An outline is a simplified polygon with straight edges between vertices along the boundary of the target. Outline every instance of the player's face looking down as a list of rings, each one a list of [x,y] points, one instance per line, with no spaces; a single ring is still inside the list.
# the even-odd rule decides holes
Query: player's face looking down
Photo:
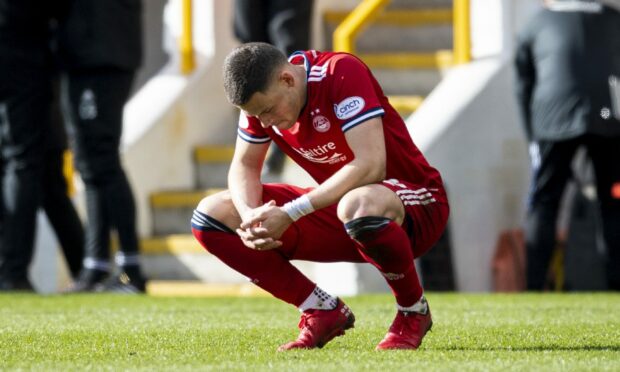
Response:
[[[305,103],[305,71],[302,67],[302,75],[295,70],[300,67],[289,65],[279,72],[267,89],[263,92],[258,92],[252,95],[248,102],[240,107],[247,115],[257,117],[264,128],[275,127],[281,130],[286,130],[291,128],[296,122]]]

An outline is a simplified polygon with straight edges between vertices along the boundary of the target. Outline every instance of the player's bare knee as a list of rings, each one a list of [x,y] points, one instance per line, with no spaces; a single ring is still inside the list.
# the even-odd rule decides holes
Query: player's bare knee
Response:
[[[385,217],[395,221],[400,224],[403,220],[404,216],[404,208],[399,198],[390,190],[381,185],[376,184],[361,187],[353,190],[346,194],[341,200],[338,205],[337,213],[340,220],[345,223],[358,218],[370,216]]]
[[[217,219],[217,213],[222,210],[226,208],[229,203],[232,205],[232,201],[230,198],[230,193],[227,191],[223,191],[212,195],[207,196],[200,201],[196,209],[202,213],[207,214]]]
[[[196,208],[196,210],[217,220],[232,229],[236,228],[239,223],[237,213],[228,190],[226,190],[206,197],[201,200]]]
[[[366,188],[359,188],[351,191],[344,195],[338,204],[337,213],[340,220],[345,223],[357,218],[362,217],[382,214],[382,212],[378,206],[376,200],[372,196],[371,192]]]

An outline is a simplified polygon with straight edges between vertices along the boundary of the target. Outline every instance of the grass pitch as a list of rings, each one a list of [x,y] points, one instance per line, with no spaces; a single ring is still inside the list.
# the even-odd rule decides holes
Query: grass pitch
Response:
[[[277,346],[296,337],[299,314],[295,309],[272,298],[162,298],[143,296],[101,295],[45,296],[21,294],[0,294],[0,370],[54,370],[157,370],[320,371],[433,371],[437,370],[452,371],[510,370],[521,371],[620,371],[620,294],[533,294],[509,295],[428,293],[428,299],[434,316],[434,325],[419,351],[375,352],[374,348],[384,335],[395,313],[392,297],[387,295],[370,295],[344,299],[357,316],[356,327],[319,350],[276,353]]]

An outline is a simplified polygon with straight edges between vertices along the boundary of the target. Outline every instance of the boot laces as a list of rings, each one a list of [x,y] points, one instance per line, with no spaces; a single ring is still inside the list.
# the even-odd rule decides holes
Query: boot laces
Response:
[[[299,329],[303,331],[304,329],[312,331],[312,325],[315,323],[312,321],[315,316],[314,312],[303,312],[298,325]]]
[[[410,331],[417,332],[419,328],[420,324],[417,318],[419,314],[412,312],[405,312],[399,311],[397,316],[394,322],[391,327],[391,332],[401,335],[408,330]]]

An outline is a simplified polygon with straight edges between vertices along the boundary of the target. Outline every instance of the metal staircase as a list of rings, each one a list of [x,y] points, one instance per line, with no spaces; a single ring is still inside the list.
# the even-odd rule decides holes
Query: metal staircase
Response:
[[[325,12],[325,34],[334,36],[326,41],[334,50],[355,53],[370,66],[393,105],[403,116],[408,116],[422,104],[424,98],[435,87],[442,77],[442,70],[459,63],[469,62],[469,0],[417,0],[413,1],[395,0],[364,0],[353,12]]]

